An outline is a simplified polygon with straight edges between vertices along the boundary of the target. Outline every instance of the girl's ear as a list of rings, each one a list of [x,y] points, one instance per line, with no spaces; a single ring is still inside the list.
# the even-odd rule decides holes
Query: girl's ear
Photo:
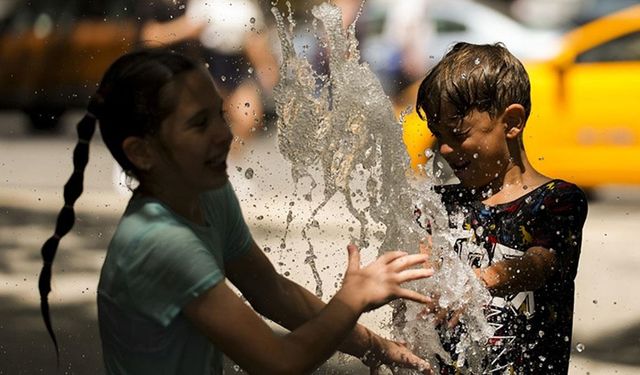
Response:
[[[140,137],[130,136],[125,139],[122,145],[124,153],[131,162],[136,168],[137,170],[147,172],[152,168],[154,163],[153,152],[151,145],[148,140]]]
[[[505,110],[503,114],[503,121],[505,125],[506,137],[509,139],[514,139],[521,134],[524,128],[526,120],[525,111],[523,106],[519,104],[510,104]]]

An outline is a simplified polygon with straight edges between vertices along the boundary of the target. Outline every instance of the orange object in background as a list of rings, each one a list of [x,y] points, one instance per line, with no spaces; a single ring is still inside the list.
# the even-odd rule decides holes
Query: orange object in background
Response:
[[[61,115],[69,108],[84,108],[95,91],[96,85],[104,71],[117,57],[130,50],[137,40],[138,21],[130,14],[131,0],[103,1],[49,1],[19,2],[0,22],[0,110],[22,110],[29,116],[34,129],[55,129]]]
[[[524,143],[531,162],[539,171],[553,177],[562,178],[584,187],[594,187],[609,184],[640,184],[640,4],[596,20],[565,34],[560,52],[553,59],[542,61],[523,61],[530,77],[532,88],[532,112],[524,132]],[[414,111],[405,117],[404,138],[413,168],[427,160],[423,150],[432,145],[434,139],[423,122]],[[419,81],[407,88],[402,106],[412,97],[415,102]]]

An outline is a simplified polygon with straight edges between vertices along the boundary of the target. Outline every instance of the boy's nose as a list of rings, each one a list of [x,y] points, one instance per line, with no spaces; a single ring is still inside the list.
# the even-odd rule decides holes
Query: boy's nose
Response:
[[[440,142],[439,146],[439,150],[442,155],[446,155],[451,153],[454,151],[452,147],[447,143],[443,142]]]

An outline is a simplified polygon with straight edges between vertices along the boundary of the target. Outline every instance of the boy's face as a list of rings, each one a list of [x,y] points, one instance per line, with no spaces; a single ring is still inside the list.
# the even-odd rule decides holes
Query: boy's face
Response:
[[[510,156],[507,141],[507,130],[501,114],[492,120],[487,112],[481,112],[473,110],[461,120],[455,116],[455,111],[452,106],[444,105],[441,115],[441,121],[429,127],[438,141],[439,151],[451,167],[463,186],[470,188],[480,188],[488,185],[503,175],[510,164]]]

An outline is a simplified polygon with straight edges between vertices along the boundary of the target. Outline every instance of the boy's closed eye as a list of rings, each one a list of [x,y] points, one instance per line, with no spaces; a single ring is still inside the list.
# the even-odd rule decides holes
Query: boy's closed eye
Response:
[[[466,138],[470,131],[470,129],[454,128],[451,133],[452,133],[453,137],[459,140],[462,140]]]
[[[205,128],[209,121],[209,114],[207,110],[202,110],[198,112],[187,121],[188,126],[195,128]]]

